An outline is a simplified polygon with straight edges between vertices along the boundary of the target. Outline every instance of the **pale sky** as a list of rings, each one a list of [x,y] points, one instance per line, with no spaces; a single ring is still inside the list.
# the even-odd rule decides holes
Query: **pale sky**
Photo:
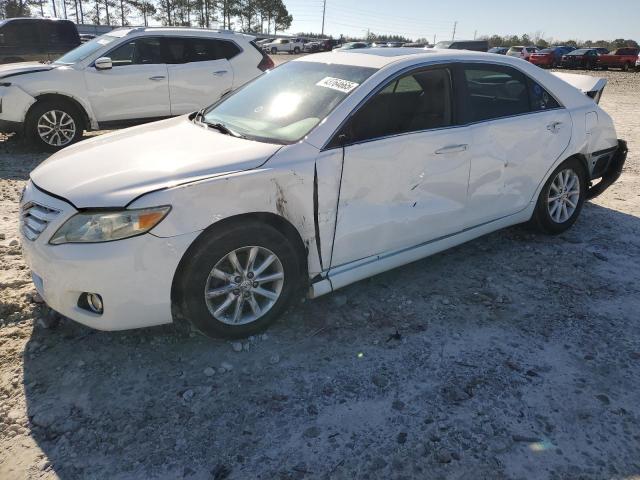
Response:
[[[456,34],[457,39],[472,39],[476,30],[478,35],[534,34],[540,31],[545,38],[591,40],[620,38],[640,40],[640,0],[617,0],[611,3],[600,0],[566,0],[523,2],[511,0],[369,0],[326,0],[325,33],[337,36],[341,33],[356,36],[364,36],[368,28],[375,33],[398,34],[413,38],[426,37],[432,41],[435,33],[437,40],[451,40],[454,22],[458,22]],[[294,19],[290,32],[321,32],[323,0],[283,0]]]

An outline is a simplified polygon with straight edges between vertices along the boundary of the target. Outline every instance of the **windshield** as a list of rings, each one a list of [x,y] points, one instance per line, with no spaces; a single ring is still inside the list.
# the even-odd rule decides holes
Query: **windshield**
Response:
[[[58,59],[53,63],[60,64],[71,65],[83,60],[91,55],[103,47],[122,37],[106,34],[89,41],[70,51]]]
[[[579,49],[571,52],[567,53],[567,55],[584,55],[591,50],[587,49]]]
[[[221,124],[240,135],[255,140],[276,143],[293,143],[303,138],[343,100],[365,80],[374,73],[377,69],[345,65],[301,61],[287,63],[264,74],[230,96],[225,98],[205,111],[204,121],[209,124]]]

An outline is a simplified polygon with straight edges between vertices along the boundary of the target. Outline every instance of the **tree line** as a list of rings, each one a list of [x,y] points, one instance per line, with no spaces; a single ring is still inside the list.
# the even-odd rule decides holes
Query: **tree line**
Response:
[[[53,17],[70,19],[79,24],[109,25],[114,26],[143,25],[147,26],[153,19],[166,26],[190,26],[206,28],[216,25],[224,28],[255,32],[274,33],[288,29],[293,20],[282,0],[0,0],[0,18],[43,16],[53,13]]]

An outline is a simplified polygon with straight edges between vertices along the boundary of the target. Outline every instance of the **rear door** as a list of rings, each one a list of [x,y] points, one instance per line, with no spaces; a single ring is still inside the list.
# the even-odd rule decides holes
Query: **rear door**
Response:
[[[467,88],[461,90],[465,121],[472,125],[472,161],[469,181],[468,216],[467,228],[516,213],[529,205],[541,180],[556,159],[562,155],[571,138],[572,122],[569,112],[561,106],[551,94],[523,73],[509,66],[482,64],[466,64],[462,70],[460,83]]]
[[[172,37],[163,39],[163,51],[168,64],[169,90],[172,116],[198,110],[213,103],[233,87],[234,72],[229,60],[241,52],[239,48],[235,43],[225,40],[208,38],[188,37]]]
[[[99,122],[165,117],[170,115],[170,109],[167,66],[162,59],[160,37],[142,37],[122,42],[104,56],[111,57],[113,68],[106,70],[99,70],[92,66],[85,68],[85,80],[90,102]]]

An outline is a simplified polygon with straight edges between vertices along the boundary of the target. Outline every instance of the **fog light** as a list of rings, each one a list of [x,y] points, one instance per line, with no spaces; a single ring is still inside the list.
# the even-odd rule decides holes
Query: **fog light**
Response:
[[[83,292],[78,299],[78,307],[88,311],[99,315],[103,314],[103,301],[100,295],[95,293]]]
[[[103,304],[101,296],[99,294],[91,293],[87,293],[87,302],[91,310],[95,313],[102,314],[103,312]]]

